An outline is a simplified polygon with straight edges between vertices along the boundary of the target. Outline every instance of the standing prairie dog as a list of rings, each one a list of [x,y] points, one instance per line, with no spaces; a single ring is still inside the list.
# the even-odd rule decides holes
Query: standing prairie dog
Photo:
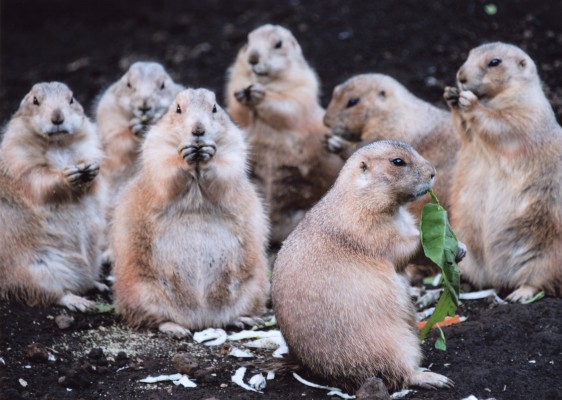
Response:
[[[328,148],[345,159],[359,147],[375,140],[389,139],[403,141],[412,145],[420,154],[434,165],[438,171],[435,187],[436,193],[442,205],[448,209],[452,179],[452,173],[460,146],[460,142],[453,129],[450,113],[440,109],[416,97],[402,85],[390,76],[375,73],[358,75],[337,86],[334,90],[324,118],[325,125],[331,129],[333,135],[328,137],[327,142]],[[411,209],[414,215],[419,217],[421,209],[428,200],[424,198],[413,204]]]
[[[246,173],[246,146],[242,133],[217,104],[213,93],[204,89],[189,89],[179,93],[167,113],[148,133],[143,148],[139,173],[125,189],[116,210],[112,232],[112,245],[115,255],[115,299],[118,312],[133,326],[158,326],[160,331],[176,337],[184,337],[190,334],[189,330],[250,322],[263,311],[268,292],[266,249],[268,226],[262,205]]]
[[[273,270],[272,301],[279,326],[292,354],[314,373],[347,390],[356,390],[366,379],[375,376],[384,380],[389,389],[399,389],[410,384],[429,388],[448,387],[454,384],[447,377],[435,373],[418,371],[421,359],[414,309],[410,299],[408,282],[396,272],[402,269],[420,246],[419,232],[413,218],[405,208],[406,204],[426,194],[433,184],[435,169],[409,145],[395,141],[380,141],[368,145],[358,150],[348,159],[332,189],[305,217],[284,243],[279,253]]]
[[[268,206],[272,227],[271,242],[280,243],[296,225],[306,211],[322,197],[334,181],[343,162],[323,148],[322,139],[327,132],[322,123],[323,111],[318,102],[318,79],[303,57],[301,49],[291,32],[281,26],[264,25],[248,34],[248,42],[239,52],[234,64],[230,69],[226,91],[228,110],[234,121],[247,131],[252,151],[251,158],[254,178]]]
[[[562,293],[562,128],[558,125],[553,111],[542,90],[536,67],[532,59],[516,46],[497,42],[480,46],[470,51],[468,58],[457,73],[458,88],[446,88],[444,96],[452,110],[454,124],[461,140],[458,164],[455,170],[452,203],[452,224],[457,234],[468,245],[468,252],[462,268],[462,274],[477,286],[513,290],[508,299],[516,303],[529,299],[541,289],[551,294]]]
[[[118,193],[123,186],[134,174],[136,170],[136,163],[144,135],[149,128],[158,121],[167,110],[177,94],[183,87],[175,83],[161,64],[154,62],[137,62],[132,64],[126,73],[103,93],[96,108],[96,119],[103,148],[106,155],[101,171],[103,176],[107,179],[111,195]]]
[[[22,101],[19,108],[8,124],[0,148],[1,172],[0,187],[0,216],[3,228],[0,234],[0,297],[16,297],[32,305],[57,303],[71,309],[84,311],[93,307],[94,303],[76,295],[91,288],[107,290],[106,286],[97,281],[100,274],[100,242],[104,227],[102,190],[98,175],[102,153],[94,126],[84,114],[83,109],[66,85],[56,82],[35,84]]]

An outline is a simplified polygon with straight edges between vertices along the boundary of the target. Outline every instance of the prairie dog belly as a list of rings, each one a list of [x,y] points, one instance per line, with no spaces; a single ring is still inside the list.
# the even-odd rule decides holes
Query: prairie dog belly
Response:
[[[164,286],[177,287],[186,292],[200,305],[209,305],[208,300],[214,289],[227,286],[232,297],[237,292],[240,283],[234,277],[234,269],[241,263],[240,240],[235,236],[234,227],[230,221],[222,216],[213,216],[202,214],[189,214],[160,225],[160,236],[155,240],[153,252],[154,265],[158,268],[162,268],[162,277]],[[182,296],[177,292],[170,292],[170,296]],[[225,297],[223,301],[228,304],[229,298]]]

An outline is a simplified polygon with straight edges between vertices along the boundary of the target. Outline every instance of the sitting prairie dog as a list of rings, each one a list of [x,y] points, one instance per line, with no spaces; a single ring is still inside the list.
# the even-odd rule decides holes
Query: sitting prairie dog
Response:
[[[468,58],[457,73],[458,88],[446,88],[444,96],[452,110],[453,120],[461,142],[458,164],[454,172],[452,200],[452,224],[457,234],[468,245],[468,251],[461,273],[476,286],[512,290],[507,299],[514,302],[523,302],[541,290],[553,295],[562,292],[562,155],[562,129],[558,124],[551,106],[543,93],[535,64],[529,56],[516,46],[497,42],[480,46],[470,51]]]
[[[107,179],[111,194],[115,196],[136,171],[136,165],[143,138],[147,130],[161,118],[175,98],[176,94],[184,87],[175,83],[161,64],[154,62],[135,62],[121,78],[110,86],[101,96],[96,108],[96,117],[99,133],[106,156],[101,169],[102,175]]]
[[[97,176],[99,171],[102,153],[94,126],[84,114],[83,109],[66,85],[58,82],[35,84],[22,101],[19,108],[8,124],[0,148],[2,176],[0,182],[0,216],[3,228],[0,234],[0,274],[3,278],[0,287],[0,297],[16,297],[32,305],[57,303],[71,309],[84,311],[93,307],[95,303],[75,294],[94,288],[107,291],[106,286],[98,282],[100,271],[100,242],[104,227],[103,210],[103,188]]]
[[[355,76],[335,88],[324,118],[324,124],[332,130],[332,135],[328,136],[326,143],[329,150],[339,154],[345,160],[358,148],[375,140],[389,139],[403,141],[412,145],[421,155],[432,163],[438,171],[435,187],[436,193],[443,207],[448,208],[452,179],[452,172],[460,146],[460,142],[453,129],[450,113],[433,106],[412,94],[402,85],[390,76],[372,73]],[[411,205],[411,210],[415,216],[419,217],[421,210],[428,199],[425,198]]]
[[[321,121],[324,113],[318,102],[318,91],[319,83],[316,75],[304,59],[301,49],[291,32],[281,26],[264,25],[248,34],[248,43],[239,51],[234,65],[230,68],[226,91],[228,110],[233,119],[247,132],[252,151],[251,158],[253,177],[268,206],[272,229],[271,242],[280,243],[296,225],[306,211],[322,197],[334,181],[343,162],[323,148],[322,139],[327,132]]]
[[[117,207],[111,234],[115,258],[115,299],[117,310],[131,326],[158,326],[160,331],[179,338],[189,335],[189,330],[252,322],[263,310],[268,293],[266,248],[268,224],[262,205],[246,172],[246,145],[241,131],[217,104],[213,93],[204,89],[188,89],[179,93],[167,113],[147,134],[141,156],[141,167],[137,175],[125,189]]]
[[[406,209],[406,204],[423,196],[433,185],[435,169],[408,144],[395,141],[378,141],[357,150],[347,161],[333,187],[319,203],[313,207],[284,243],[275,262],[272,283],[272,301],[279,326],[292,354],[311,371],[348,390],[357,390],[366,379],[375,376],[384,380],[389,389],[399,389],[410,384],[430,388],[451,386],[453,382],[444,376],[435,373],[418,371],[421,359],[414,309],[409,296],[409,286],[405,278],[398,274],[420,247],[419,231],[413,217]]]

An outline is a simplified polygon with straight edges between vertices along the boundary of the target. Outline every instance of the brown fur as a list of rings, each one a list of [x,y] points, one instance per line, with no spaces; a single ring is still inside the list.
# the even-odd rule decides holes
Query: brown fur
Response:
[[[161,64],[154,62],[137,62],[132,64],[126,73],[103,93],[96,108],[96,118],[103,147],[106,156],[101,170],[104,177],[107,181],[113,198],[120,190],[134,175],[137,169],[137,161],[144,136],[149,127],[155,124],[167,110],[177,94],[183,87],[175,83]]]
[[[147,134],[141,157],[141,168],[137,176],[125,189],[117,207],[112,232],[112,244],[115,254],[115,299],[118,312],[133,326],[158,326],[161,331],[179,337],[189,335],[188,330],[227,325],[262,313],[268,292],[266,248],[268,226],[261,203],[246,173],[246,148],[242,133],[216,103],[214,94],[204,89],[194,90],[181,91],[167,113]]]
[[[325,125],[331,129],[333,136],[328,137],[328,148],[339,153],[343,159],[347,159],[351,153],[361,146],[376,140],[389,139],[403,141],[412,145],[420,154],[434,165],[438,172],[435,185],[435,191],[445,209],[450,205],[450,190],[452,183],[452,173],[460,146],[460,142],[453,128],[450,114],[416,97],[397,81],[389,76],[380,74],[364,74],[355,76],[335,88],[324,118]],[[426,197],[412,204],[410,209],[416,217],[420,216],[423,205],[428,201]]]
[[[69,308],[84,310],[92,307],[94,303],[73,294],[92,288],[108,289],[97,281],[100,271],[100,242],[103,229],[103,191],[97,176],[102,155],[94,128],[66,85],[56,82],[36,84],[22,101],[20,107],[8,124],[0,149],[2,176],[0,180],[0,215],[4,228],[1,235],[0,275],[4,276],[0,291],[3,297],[17,297],[31,304],[48,304],[56,302]]]
[[[324,150],[321,141],[327,131],[322,122],[323,111],[318,102],[318,78],[306,62],[297,41],[289,31],[279,26],[265,25],[248,34],[248,42],[239,52],[235,62],[229,72],[229,81],[226,89],[228,110],[234,120],[247,132],[252,151],[251,159],[254,178],[268,205],[272,228],[272,242],[281,242],[296,225],[306,211],[322,197],[334,181],[342,164],[341,160]]]
[[[449,386],[453,383],[446,377],[428,372],[417,372],[421,357],[413,306],[410,300],[407,281],[396,271],[402,269],[420,247],[419,234],[414,219],[403,206],[426,193],[433,183],[434,168],[409,145],[394,141],[381,141],[365,146],[352,155],[343,168],[333,188],[306,216],[285,242],[278,255],[273,271],[272,298],[277,321],[292,353],[311,371],[348,390],[355,390],[368,378],[374,376],[381,377],[392,390],[408,385],[419,385],[427,387]],[[407,164],[399,167],[392,162],[400,158]]]
[[[562,291],[562,138],[562,129],[557,123],[552,109],[544,95],[534,62],[520,49],[515,46],[497,42],[480,46],[472,50],[457,75],[459,88],[446,88],[445,97],[452,109],[454,123],[462,142],[458,164],[454,172],[453,201],[453,226],[458,236],[468,245],[468,252],[461,271],[475,286],[514,290],[508,299],[512,301],[525,301],[541,289],[553,295]],[[495,59],[501,61],[497,66],[492,65]]]

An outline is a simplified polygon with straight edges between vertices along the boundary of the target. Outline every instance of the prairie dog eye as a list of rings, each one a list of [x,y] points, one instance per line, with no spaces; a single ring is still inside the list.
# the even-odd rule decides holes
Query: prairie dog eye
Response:
[[[488,67],[495,67],[501,64],[503,60],[495,58],[489,62]]]
[[[165,88],[165,83],[163,82],[160,87],[160,90],[164,90]]]
[[[366,172],[368,168],[366,163],[362,161],[360,164],[360,167],[363,172]]]
[[[33,103],[35,106],[39,106],[40,103],[39,102],[37,98],[35,97],[33,97]]]
[[[217,111],[216,103],[213,107],[212,112],[214,113],[218,112]]]
[[[278,49],[282,47],[283,42],[280,40],[275,44],[274,48]]]
[[[348,102],[347,103],[346,108],[350,108],[358,104],[360,100],[359,98],[350,98]]]
[[[69,104],[73,104],[74,102],[74,97],[71,97]]]
[[[176,113],[181,114],[182,112],[180,105],[178,104],[176,109]]]
[[[130,82],[127,82],[127,86],[128,88],[132,88],[132,84],[131,86]]]
[[[394,158],[396,159],[391,160],[391,163],[396,166],[401,167],[405,166],[407,165],[405,161],[403,159],[399,158]]]

